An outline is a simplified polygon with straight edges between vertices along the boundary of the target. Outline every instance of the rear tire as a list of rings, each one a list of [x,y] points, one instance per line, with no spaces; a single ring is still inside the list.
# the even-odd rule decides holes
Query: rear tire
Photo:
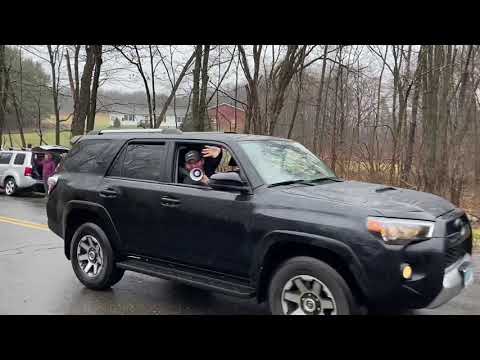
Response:
[[[350,289],[345,281],[337,271],[327,264],[315,258],[307,257],[294,257],[278,267],[269,284],[268,299],[271,313],[275,315],[348,315],[356,313],[356,307],[353,295]]]
[[[103,230],[97,225],[93,223],[85,223],[78,228],[74,234],[71,243],[70,252],[70,256],[73,269],[77,277],[87,288],[95,290],[102,290],[107,289],[120,281],[124,274],[124,270],[120,269],[115,266],[115,255],[107,236]]]
[[[17,192],[17,185],[15,179],[12,177],[8,177],[5,181],[4,186],[5,194],[8,196],[12,196],[16,194]]]

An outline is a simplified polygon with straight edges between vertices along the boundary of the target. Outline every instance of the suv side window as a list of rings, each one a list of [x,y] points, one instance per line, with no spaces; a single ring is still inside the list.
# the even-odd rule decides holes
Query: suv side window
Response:
[[[241,170],[230,151],[226,146],[216,144],[204,143],[206,144],[194,143],[181,142],[177,143],[176,158],[176,164],[177,174],[173,176],[173,182],[180,184],[184,183],[183,180],[188,175],[185,169],[185,164],[184,155],[190,150],[196,150],[201,153],[205,146],[212,146],[221,147],[222,151],[221,159],[217,161],[212,158],[206,159],[204,160],[210,162],[210,169],[215,169],[214,173],[237,172],[241,175]],[[198,186],[197,184],[192,186]]]
[[[12,157],[13,153],[9,152],[2,152],[4,153],[0,153],[0,165],[2,165],[9,164]]]
[[[113,158],[118,151],[122,144],[122,140],[104,139],[88,139],[79,142],[74,146],[65,159],[63,163],[63,168],[69,172],[74,172],[100,174],[104,174],[111,162]]]
[[[113,166],[110,172],[109,176],[116,176],[133,179],[152,181],[164,181],[166,164],[166,154],[167,148],[165,143],[130,143],[127,146],[118,157]]]
[[[26,154],[20,153],[18,153],[15,158],[14,163],[14,165],[23,165],[26,157]]]

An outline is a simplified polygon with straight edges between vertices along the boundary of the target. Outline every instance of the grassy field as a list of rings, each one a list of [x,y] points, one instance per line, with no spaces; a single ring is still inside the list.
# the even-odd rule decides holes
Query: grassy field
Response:
[[[54,116],[51,116],[43,122],[45,129],[42,130],[44,141],[51,145],[55,144],[55,132],[54,128],[55,124],[55,120]],[[109,117],[104,113],[100,113],[96,115],[95,124],[95,130],[100,130],[109,127],[111,124]],[[24,133],[26,144],[31,144],[34,146],[40,145],[40,138],[37,132],[26,132]],[[70,141],[71,135],[69,131],[62,131],[60,137],[60,145],[66,146],[70,146]],[[21,139],[19,134],[12,134],[13,147],[22,147]],[[67,121],[62,123],[62,127],[69,128],[71,124],[71,118]],[[10,142],[8,136],[4,138],[7,142],[7,146],[10,146]],[[63,118],[67,117],[67,114],[61,114],[60,117]]]
[[[31,144],[34,146],[40,145],[40,139],[39,135],[35,132],[24,133],[26,144]],[[55,145],[55,130],[44,130],[43,133],[43,138],[45,142],[49,145]],[[66,146],[70,146],[70,132],[61,132],[60,139],[60,145]],[[20,134],[12,134],[13,147],[18,148],[22,146]],[[8,137],[5,137],[6,142],[6,146],[10,146],[10,141]]]
[[[477,229],[473,229],[473,244],[475,249],[480,250],[480,228],[475,228]]]
[[[107,114],[105,113],[98,113],[95,118],[95,130],[99,130],[104,129],[110,126],[111,122]],[[44,123],[48,126],[54,127],[55,123],[55,118],[52,114],[49,118],[44,121]],[[62,126],[70,127],[71,125],[71,116],[66,122],[62,122]],[[60,114],[61,119],[65,118],[69,115],[67,114]]]

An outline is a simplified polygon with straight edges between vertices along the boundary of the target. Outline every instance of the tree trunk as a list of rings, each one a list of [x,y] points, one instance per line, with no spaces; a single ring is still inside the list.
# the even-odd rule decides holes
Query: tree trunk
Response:
[[[437,116],[439,124],[439,145],[437,150],[438,152],[436,156],[439,161],[436,170],[437,190],[439,194],[444,195],[445,193],[446,187],[448,180],[448,173],[444,170],[449,168],[448,149],[448,127],[450,119],[450,107],[448,103],[448,96],[451,88],[452,70],[453,66],[452,61],[452,46],[448,44],[446,55],[443,46],[438,46],[442,48],[442,57],[441,62],[444,67],[443,71],[443,75],[441,79],[441,84],[440,88],[441,90]]]
[[[303,81],[303,70],[301,70],[298,76],[297,92],[292,117],[289,128],[287,138],[291,140],[292,133],[297,115],[300,100],[302,92],[303,84],[302,79]]]
[[[95,67],[94,71],[93,80],[90,99],[90,103],[89,110],[87,118],[87,133],[93,130],[95,125],[96,106],[97,98],[97,92],[99,84],[100,73],[102,64],[102,45],[94,45],[94,63],[95,61],[94,67]]]
[[[161,124],[161,123],[164,119],[166,113],[171,103],[175,98],[176,92],[178,88],[186,73],[190,67],[193,61],[196,57],[196,51],[194,51],[189,59],[185,64],[178,78],[176,79],[170,94],[162,108],[161,112],[158,118],[158,121],[156,125],[157,129]],[[175,122],[176,120],[176,115],[175,117]],[[175,109],[175,105],[174,103],[174,107]]]
[[[152,109],[153,119],[153,124],[156,125],[158,121],[156,114],[156,100],[155,79],[155,71],[153,63],[154,56],[152,52],[152,45],[149,45],[150,62],[151,76],[152,96]]]
[[[419,103],[421,81],[420,74],[424,69],[422,66],[423,46],[421,48],[418,55],[417,66],[414,76],[413,83],[414,88],[414,92],[412,101],[411,122],[409,129],[408,136],[407,147],[405,159],[405,163],[403,168],[403,172],[401,178],[404,182],[408,182],[411,169],[412,165],[413,155],[413,150],[415,139],[417,120],[418,107]]]
[[[234,119],[235,123],[234,132],[237,132],[238,128],[237,123],[237,106],[238,86],[238,68],[240,60],[240,52],[238,52],[237,59],[235,74],[235,88],[234,99],[235,97],[234,104],[235,109],[234,112]]]
[[[201,90],[199,104],[199,114],[200,120],[199,122],[201,126],[199,130],[202,131],[207,131],[211,129],[210,120],[207,113],[206,94],[207,96],[208,82],[209,78],[208,73],[208,65],[209,57],[210,45],[204,45],[203,57],[202,61],[201,80]]]
[[[324,57],[323,61],[319,87],[317,101],[316,105],[315,118],[313,146],[314,153],[318,154],[319,149],[318,148],[319,133],[321,105],[322,105],[322,100],[324,85],[324,78],[326,67],[328,45],[324,45],[324,51],[323,55]]]
[[[90,100],[90,89],[92,77],[93,70],[95,63],[95,57],[93,45],[87,46],[86,45],[86,50],[87,56],[85,65],[83,71],[80,84],[80,88],[78,112],[78,117],[72,121],[72,136],[83,135],[85,131],[85,122],[89,106]]]
[[[195,51],[195,63],[193,72],[192,107],[192,117],[193,129],[198,132],[202,127],[200,123],[199,101],[200,95],[200,75],[201,71],[202,51],[202,45],[197,45]]]
[[[322,121],[320,135],[318,147],[318,155],[321,156],[323,155],[323,143],[325,132],[327,114],[328,100],[329,92],[330,88],[331,76],[333,70],[333,66],[330,66],[329,73],[327,80],[323,104],[323,108]]]
[[[2,148],[3,142],[3,132],[5,120],[5,112],[6,100],[4,103],[5,94],[6,90],[5,85],[5,77],[6,72],[5,65],[5,45],[0,44],[0,149]]]
[[[333,122],[332,126],[331,147],[331,161],[330,166],[334,173],[336,170],[336,164],[337,156],[336,152],[337,140],[337,121],[336,121],[338,105],[338,97],[339,77],[340,73],[338,70],[336,75],[335,82],[335,90],[334,103]]]
[[[71,125],[71,130],[73,130],[73,124],[77,124],[78,120],[79,112],[79,103],[80,105],[79,96],[79,90],[78,67],[78,58],[80,47],[80,45],[75,45],[75,54],[74,63],[75,79],[73,78],[70,59],[69,53],[67,48],[65,58],[66,56],[67,69],[69,80],[70,87],[72,95],[73,101],[73,113]]]
[[[40,146],[44,143],[43,138],[42,126],[41,121],[41,112],[40,99],[41,97],[39,95],[39,100],[37,103],[37,114],[38,122],[39,138],[40,138],[39,142]]]
[[[17,122],[19,132],[21,140],[22,147],[24,148],[26,147],[26,143],[24,135],[23,126],[23,121],[22,117],[21,110],[18,105],[15,93],[14,92],[13,88],[10,88],[11,92],[11,97],[12,101],[15,111]]]
[[[47,45],[49,55],[51,71],[52,79],[52,95],[54,108],[55,120],[55,144],[58,145],[60,144],[60,121],[58,101],[57,77],[56,69],[55,67],[57,59],[58,53],[58,46],[54,55],[51,45]],[[40,132],[41,135],[41,129]]]

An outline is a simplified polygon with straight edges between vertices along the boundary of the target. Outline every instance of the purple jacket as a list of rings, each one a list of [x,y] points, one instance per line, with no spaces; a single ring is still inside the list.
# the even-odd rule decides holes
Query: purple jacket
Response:
[[[45,181],[54,174],[56,166],[55,162],[51,159],[50,160],[46,160],[42,161],[43,168],[42,171],[42,176],[44,181]]]

